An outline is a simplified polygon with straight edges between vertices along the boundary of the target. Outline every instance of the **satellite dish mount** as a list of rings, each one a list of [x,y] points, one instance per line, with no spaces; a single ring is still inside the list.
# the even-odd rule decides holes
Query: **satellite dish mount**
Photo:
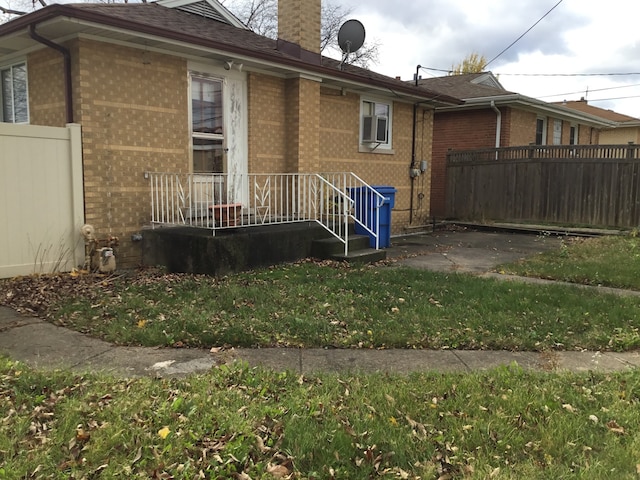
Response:
[[[345,22],[340,28],[338,35],[338,43],[343,53],[340,69],[342,70],[344,64],[350,54],[355,52],[362,47],[365,37],[365,30],[363,24],[357,20],[353,19]]]

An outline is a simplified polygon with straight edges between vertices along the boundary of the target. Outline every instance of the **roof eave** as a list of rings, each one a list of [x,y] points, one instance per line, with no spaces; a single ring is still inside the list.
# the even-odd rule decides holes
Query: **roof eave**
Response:
[[[458,111],[470,108],[490,107],[492,103],[496,106],[518,106],[553,114],[561,117],[594,125],[600,127],[610,127],[615,125],[615,122],[564,107],[555,105],[544,101],[518,94],[509,94],[505,95],[501,95],[463,99],[465,104],[458,106],[438,108],[437,111]]]
[[[310,63],[296,58],[284,56],[279,53],[253,50],[244,48],[240,45],[222,43],[189,34],[185,32],[178,32],[164,29],[131,20],[104,15],[89,10],[76,8],[62,4],[53,4],[37,11],[18,18],[0,26],[0,37],[6,36],[27,30],[30,25],[42,23],[57,18],[73,21],[78,20],[121,29],[194,45],[220,51],[286,67],[293,72],[305,72],[315,74],[323,78],[338,79],[344,82],[376,89],[381,93],[394,94],[407,101],[436,103],[438,105],[456,105],[461,104],[462,100],[433,92],[422,88],[407,86],[396,82],[377,79],[370,79],[363,76],[314,63]]]

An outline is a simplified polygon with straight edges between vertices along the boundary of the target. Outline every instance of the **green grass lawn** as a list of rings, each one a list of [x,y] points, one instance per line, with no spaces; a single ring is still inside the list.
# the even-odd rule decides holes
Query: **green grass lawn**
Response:
[[[88,276],[24,277],[0,283],[1,298],[9,305],[20,305],[63,325],[119,344],[208,347],[219,346],[265,347],[280,346],[358,348],[498,349],[517,350],[582,349],[623,351],[638,348],[640,344],[640,297],[620,297],[562,285],[536,285],[479,278],[463,274],[444,274],[386,265],[370,266],[351,266],[329,262],[302,262],[216,279],[203,276],[165,274],[157,271],[145,271],[113,278]],[[630,260],[613,270],[598,269],[600,284],[615,275],[632,279],[638,265]],[[563,247],[567,258],[581,259],[572,249],[581,249],[592,240]],[[554,269],[556,257],[539,256],[530,261]],[[631,242],[636,240],[614,238],[618,241]],[[528,262],[518,266],[528,270]]]
[[[420,373],[406,376],[383,374],[300,376],[291,372],[276,372],[234,364],[182,379],[116,379],[106,376],[42,371],[0,358],[0,479],[166,478],[185,479],[370,479],[375,477],[409,479],[560,479],[637,479],[640,475],[640,372],[636,370],[611,374],[527,373],[516,366],[465,374]],[[587,348],[625,351],[639,346],[639,299],[597,293],[570,286],[542,286],[483,279],[460,274],[447,275],[386,265],[355,267],[330,263],[303,262],[219,279],[148,271],[114,277],[64,275],[21,278],[0,282],[0,303],[118,343],[150,345],[335,346],[349,348],[499,348],[531,350]],[[639,270],[635,239],[622,237],[569,243],[553,256],[540,256],[517,266],[503,266],[504,271],[541,265],[538,275],[583,283],[636,287],[632,279]],[[564,269],[582,272],[582,277],[552,272],[561,258]],[[612,251],[622,255],[612,270]]]
[[[390,478],[413,479],[464,478],[475,479],[638,478],[640,439],[640,373],[580,374],[526,373],[515,367],[470,374],[359,375],[301,377],[291,373],[279,373],[238,365],[214,369],[210,373],[181,380],[118,380],[103,376],[79,376],[61,372],[40,372],[0,358],[0,479],[98,478],[253,479],[351,479]]]
[[[526,259],[514,264],[503,265],[499,269],[511,274],[559,280],[589,285],[601,285],[610,287],[631,289],[640,291],[640,236],[604,236],[595,238],[567,240],[559,250],[552,250]]]

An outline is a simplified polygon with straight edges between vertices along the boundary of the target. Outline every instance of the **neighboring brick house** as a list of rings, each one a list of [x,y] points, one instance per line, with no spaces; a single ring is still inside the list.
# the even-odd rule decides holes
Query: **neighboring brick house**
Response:
[[[140,247],[130,237],[150,222],[149,184],[145,171],[246,173],[352,171],[371,184],[388,184],[397,188],[392,231],[397,234],[411,221],[426,222],[429,214],[429,178],[424,174],[418,182],[409,176],[415,150],[421,158],[431,159],[433,106],[455,105],[460,100],[320,56],[320,0],[279,0],[279,40],[273,40],[250,32],[215,0],[164,0],[155,3],[125,4],[54,4],[0,26],[0,72],[2,76],[2,121],[54,126],[76,123],[82,125],[85,204],[85,218],[100,234],[120,237],[119,265],[134,266],[140,259]],[[384,139],[374,144],[362,137],[366,108],[387,119],[382,124]]]
[[[535,144],[544,145],[599,144],[600,129],[612,125],[611,121],[583,112],[575,111],[560,105],[549,103],[505,90],[496,77],[490,72],[423,79],[418,80],[419,85],[429,90],[463,99],[464,105],[437,108],[435,114],[431,174],[431,213],[434,218],[446,217],[446,155],[449,150],[460,150],[520,146]]]
[[[588,101],[583,98],[581,100],[558,102],[557,104],[567,108],[602,118],[614,123],[614,125],[602,128],[599,135],[599,144],[606,145],[613,145],[626,144],[630,142],[640,145],[640,119],[626,115],[618,113],[614,111],[588,105]]]

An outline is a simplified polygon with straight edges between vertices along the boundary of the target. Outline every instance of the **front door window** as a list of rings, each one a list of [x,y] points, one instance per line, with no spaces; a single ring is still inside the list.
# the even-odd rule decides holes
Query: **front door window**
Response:
[[[226,169],[224,162],[224,150],[223,93],[223,82],[218,79],[202,76],[192,75],[191,83],[193,168],[193,173],[224,173]]]

